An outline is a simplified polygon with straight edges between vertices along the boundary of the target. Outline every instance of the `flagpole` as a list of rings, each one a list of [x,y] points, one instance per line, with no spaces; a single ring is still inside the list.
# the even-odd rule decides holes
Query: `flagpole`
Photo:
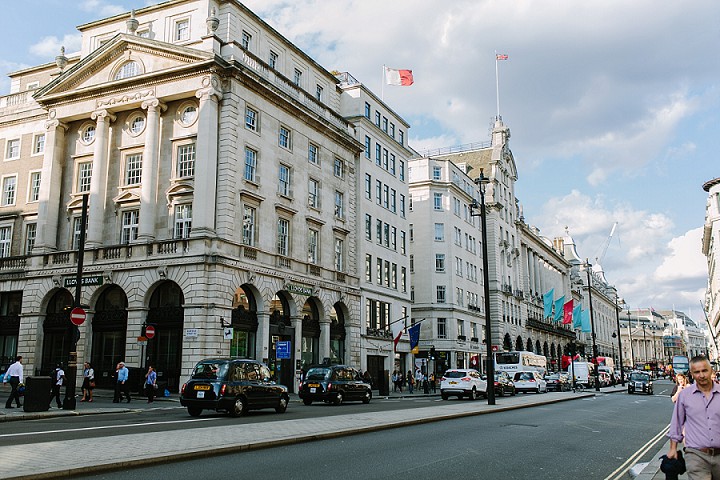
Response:
[[[386,70],[386,65],[383,65],[382,69],[381,88],[381,99],[384,103],[384,89]]]
[[[496,60],[495,64],[496,82],[496,99],[497,113],[496,120],[500,120],[500,111],[499,88],[499,77],[498,58],[497,51],[495,51],[495,56]]]

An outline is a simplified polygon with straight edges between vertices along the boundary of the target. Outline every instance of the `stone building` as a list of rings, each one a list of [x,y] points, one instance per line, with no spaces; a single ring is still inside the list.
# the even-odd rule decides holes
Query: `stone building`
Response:
[[[329,72],[236,0],[174,0],[80,26],[82,48],[78,55],[61,53],[55,62],[12,73],[12,93],[0,99],[0,138],[4,160],[0,169],[3,192],[0,208],[0,336],[4,364],[16,351],[24,356],[28,372],[47,372],[57,361],[64,361],[74,342],[68,321],[74,298],[83,197],[89,200],[80,304],[88,311],[87,321],[80,327],[76,350],[79,361],[92,360],[101,384],[108,383],[116,362],[123,359],[132,367],[157,366],[161,382],[175,390],[196,361],[206,356],[235,355],[265,360],[279,381],[294,388],[301,368],[326,359],[368,368],[374,355],[376,368],[390,368],[393,361],[387,349],[387,321],[408,314],[406,222],[404,218],[402,165],[411,154],[406,142],[408,125],[372,94]],[[382,183],[381,211],[371,211],[361,195],[367,173]],[[383,221],[382,236],[359,248],[365,212]],[[369,256],[383,259],[382,282],[360,282],[370,273],[360,268]],[[366,135],[380,147],[380,166],[368,159]],[[157,334],[144,345],[138,341],[150,323]],[[366,117],[366,101],[382,117],[379,124]]]
[[[718,248],[720,244],[720,176],[705,183],[702,188],[708,193],[702,239],[702,253],[707,257],[708,271],[708,282],[704,304],[711,334],[716,340],[710,344],[714,346],[720,342],[720,335],[717,331],[720,327],[720,274]]]

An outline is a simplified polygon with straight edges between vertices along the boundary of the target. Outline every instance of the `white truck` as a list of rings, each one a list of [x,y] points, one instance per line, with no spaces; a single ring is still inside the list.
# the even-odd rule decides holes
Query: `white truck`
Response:
[[[573,361],[571,365],[568,366],[568,373],[570,376],[574,375],[576,384],[581,385],[586,388],[588,388],[593,385],[594,377],[593,379],[594,370],[594,366],[592,363],[583,361]]]

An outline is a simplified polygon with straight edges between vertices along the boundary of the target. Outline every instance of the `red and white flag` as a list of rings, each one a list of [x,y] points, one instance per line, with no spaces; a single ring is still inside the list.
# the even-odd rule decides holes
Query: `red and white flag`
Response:
[[[399,321],[390,324],[392,332],[394,344],[394,349],[396,350],[397,345],[401,338],[404,332],[404,323]]]
[[[508,60],[508,55],[506,54],[496,54],[496,60]]]
[[[412,70],[402,69],[395,69],[384,66],[386,82],[388,85],[405,86],[411,86],[414,82]]]

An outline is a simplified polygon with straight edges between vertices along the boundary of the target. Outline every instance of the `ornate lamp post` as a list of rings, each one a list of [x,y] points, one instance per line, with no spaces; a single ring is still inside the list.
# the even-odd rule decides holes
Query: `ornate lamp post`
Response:
[[[619,299],[616,290],[615,293],[615,303],[617,331],[618,345],[618,349],[620,369],[621,381],[623,388],[625,385],[625,379],[623,361],[623,356],[621,337],[619,317],[619,304],[624,304],[624,300]],[[615,337],[615,333],[613,333],[613,337]]]
[[[480,196],[480,206],[475,199],[470,206],[470,212],[471,216],[478,216],[472,211],[479,207],[481,220],[481,231],[483,260],[483,269],[485,317],[485,334],[487,378],[488,385],[491,385],[494,380],[494,363],[492,345],[490,310],[489,269],[487,238],[487,217],[485,201],[485,197],[486,185],[491,181],[483,173],[483,169],[480,169],[479,177],[474,181],[479,188]],[[493,387],[489,387],[487,390],[488,405],[495,405],[495,392]]]

